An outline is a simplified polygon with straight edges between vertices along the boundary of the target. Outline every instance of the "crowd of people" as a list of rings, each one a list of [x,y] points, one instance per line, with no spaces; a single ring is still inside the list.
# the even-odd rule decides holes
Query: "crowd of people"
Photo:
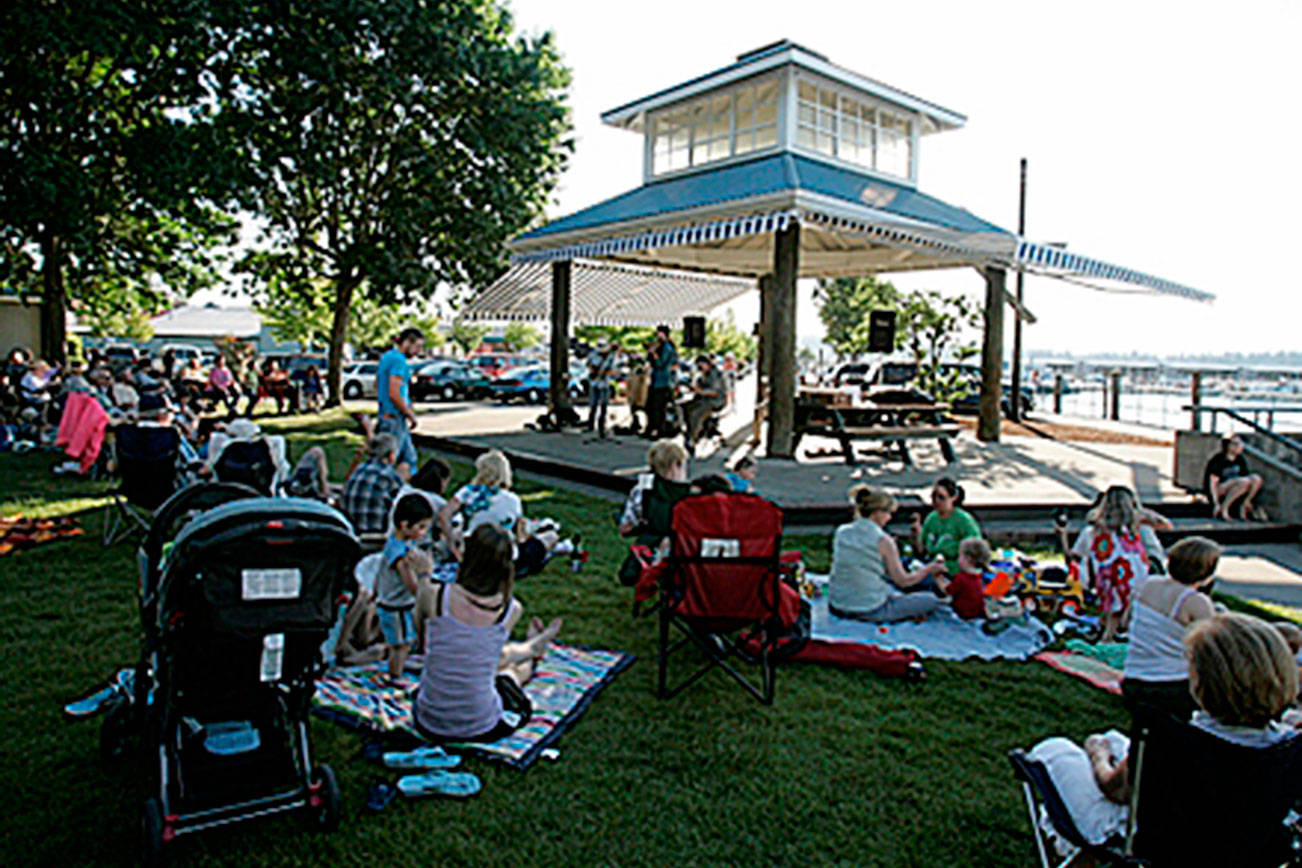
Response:
[[[146,413],[154,398],[161,398],[179,412],[197,418],[224,408],[227,417],[251,416],[262,401],[275,402],[277,414],[320,408],[325,398],[321,373],[314,364],[292,372],[283,369],[277,359],[244,359],[242,371],[235,371],[224,354],[218,353],[207,367],[194,355],[182,361],[170,348],[155,357],[144,356],[133,361],[111,359],[93,347],[82,358],[57,367],[21,348],[11,349],[0,372],[0,408],[5,422],[32,427],[36,439],[47,438],[58,423],[69,392],[86,391],[95,397],[114,421],[133,420]]]

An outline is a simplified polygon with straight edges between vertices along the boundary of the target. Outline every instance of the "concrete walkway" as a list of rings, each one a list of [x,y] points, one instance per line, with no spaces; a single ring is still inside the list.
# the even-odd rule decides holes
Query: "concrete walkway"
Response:
[[[1302,544],[1258,544],[1249,546],[1228,546],[1218,568],[1217,589],[1240,597],[1302,608]]]

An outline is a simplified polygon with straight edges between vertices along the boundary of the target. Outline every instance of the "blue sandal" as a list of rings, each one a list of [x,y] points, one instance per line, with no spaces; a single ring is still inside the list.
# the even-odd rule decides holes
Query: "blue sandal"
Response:
[[[447,754],[443,747],[427,746],[406,752],[387,752],[383,754],[382,761],[385,766],[392,769],[426,770],[447,769],[460,765],[460,756]]]
[[[88,696],[65,705],[62,710],[66,716],[75,719],[81,719],[94,716],[106,710],[113,699],[120,696],[130,699],[134,686],[134,670],[125,668],[118,671],[106,686]]]
[[[450,772],[439,770],[420,775],[411,775],[400,778],[397,783],[398,790],[406,797],[413,798],[436,795],[454,798],[469,798],[479,793],[482,787],[480,779],[475,775],[464,772]]]
[[[396,795],[397,791],[393,785],[386,781],[380,780],[371,788],[365,807],[369,813],[378,813],[384,810],[393,800]]]

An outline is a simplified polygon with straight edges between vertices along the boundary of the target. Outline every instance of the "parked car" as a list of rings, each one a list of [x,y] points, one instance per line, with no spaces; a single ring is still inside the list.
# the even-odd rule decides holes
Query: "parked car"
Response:
[[[491,379],[499,377],[507,371],[516,368],[536,363],[535,360],[518,355],[495,353],[482,353],[470,357],[469,363],[480,370]]]
[[[376,381],[376,375],[378,368],[378,362],[361,362],[351,364],[345,367],[342,373],[342,394],[345,400],[354,400],[376,397],[377,392]]]
[[[531,365],[513,369],[493,380],[490,386],[491,397],[500,401],[507,402],[519,398],[527,403],[541,404],[547,400],[550,384],[549,368],[543,365]],[[569,387],[571,395],[577,395],[580,388],[577,378],[570,376]]]
[[[441,360],[422,365],[416,371],[411,386],[411,396],[413,401],[452,400],[467,396],[469,384],[472,379],[484,379],[485,386],[488,381],[466,364],[452,360]]]
[[[114,369],[120,368],[135,364],[143,355],[138,348],[130,344],[112,344],[104,346],[101,350],[105,358]]]
[[[842,365],[836,369],[832,379],[832,386],[837,387],[849,385],[859,385],[863,384],[870,368],[869,363],[852,363]]]
[[[204,353],[200,348],[192,344],[175,343],[161,347],[157,353],[159,357],[170,350],[177,368],[183,367],[193,359],[199,359],[202,365]]]
[[[962,398],[953,401],[951,405],[953,412],[963,414],[979,414],[981,385],[979,381],[971,384],[967,394]],[[1031,390],[1024,386],[1021,391],[1021,399],[1020,410],[1023,415],[1034,409],[1034,399]],[[1011,385],[1006,383],[1002,386],[1001,411],[1004,416],[1009,416],[1011,408],[1010,403]]]

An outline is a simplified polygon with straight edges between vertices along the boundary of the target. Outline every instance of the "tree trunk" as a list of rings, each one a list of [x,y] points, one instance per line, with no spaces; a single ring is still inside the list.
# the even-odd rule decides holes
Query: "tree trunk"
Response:
[[[40,356],[52,364],[63,364],[66,360],[66,292],[63,269],[63,250],[58,238],[50,233],[41,238],[43,295],[40,313]]]
[[[354,274],[340,276],[336,281],[333,303],[333,317],[329,343],[326,406],[338,406],[342,400],[342,354],[346,340],[352,303],[356,288],[360,281]]]

